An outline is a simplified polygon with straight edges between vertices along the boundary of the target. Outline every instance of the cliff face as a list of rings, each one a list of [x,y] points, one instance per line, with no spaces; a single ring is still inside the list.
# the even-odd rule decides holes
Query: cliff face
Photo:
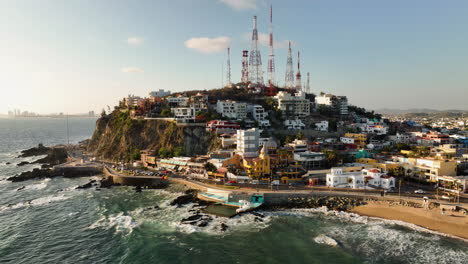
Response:
[[[125,113],[116,111],[111,114],[101,118],[96,121],[96,128],[88,146],[88,151],[94,153],[97,157],[114,160],[131,160],[133,155],[140,150],[149,149],[155,150],[157,154],[160,149],[164,149],[166,153],[175,153],[188,156],[206,154],[216,143],[216,137],[211,133],[206,131],[204,127],[188,127],[178,126],[172,122],[161,120],[133,120]]]

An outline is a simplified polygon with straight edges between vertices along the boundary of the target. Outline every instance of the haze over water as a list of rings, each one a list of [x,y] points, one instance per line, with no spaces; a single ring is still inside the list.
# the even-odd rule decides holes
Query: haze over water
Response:
[[[59,178],[12,183],[4,180],[22,171],[32,169],[33,165],[18,168],[16,164],[24,160],[32,161],[37,158],[17,159],[19,151],[43,143],[47,145],[66,143],[66,119],[0,119],[0,263],[313,263],[465,263],[468,258],[468,243],[411,228],[391,221],[375,220],[346,213],[327,215],[319,210],[293,210],[274,212],[263,212],[266,216],[261,223],[251,213],[231,219],[216,218],[206,227],[201,228],[180,224],[180,220],[188,215],[192,205],[180,208],[169,206],[169,202],[180,194],[163,190],[148,190],[138,193],[127,187],[115,187],[98,191],[93,189],[75,190],[76,186],[87,182],[89,177],[74,179]],[[94,128],[95,119],[70,119],[70,138],[72,143],[90,137]],[[315,243],[314,238],[322,234],[332,237],[340,244],[336,247]],[[227,232],[220,231],[221,222],[229,226]],[[24,190],[16,191],[23,186],[27,186]]]

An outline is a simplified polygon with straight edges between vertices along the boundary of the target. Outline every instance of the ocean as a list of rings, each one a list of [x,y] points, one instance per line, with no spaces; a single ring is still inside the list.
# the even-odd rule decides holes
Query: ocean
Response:
[[[23,160],[31,161],[37,158],[15,158],[23,150],[40,144],[51,145],[66,143],[66,119],[24,119],[0,119],[0,263],[214,263],[464,263],[468,262],[468,242],[443,236],[403,222],[374,219],[353,214],[332,212],[321,209],[292,210],[260,212],[266,216],[260,220],[251,213],[229,219],[216,217],[205,227],[197,227],[180,223],[181,219],[188,216],[195,205],[191,204],[178,208],[169,205],[171,200],[181,194],[164,190],[144,190],[141,194],[128,187],[115,187],[98,191],[94,189],[76,190],[75,187],[99,176],[72,179],[58,178],[12,183],[4,179],[23,171],[32,169],[38,165],[15,166]],[[95,118],[69,118],[70,141],[74,143],[90,137],[94,129]],[[321,235],[331,238],[339,244],[333,247],[323,242]],[[220,231],[222,222],[229,227],[225,231]],[[16,190],[24,186],[23,190]]]

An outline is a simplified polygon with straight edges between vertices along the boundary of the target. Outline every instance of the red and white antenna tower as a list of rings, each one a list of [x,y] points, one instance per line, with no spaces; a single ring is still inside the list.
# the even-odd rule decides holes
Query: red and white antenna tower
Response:
[[[298,70],[296,76],[296,90],[298,91],[302,90],[301,74],[300,71],[300,54],[298,50],[298,61],[297,65],[298,69],[296,70]]]
[[[248,58],[248,52],[247,50],[243,50],[242,53],[242,63],[241,78],[241,82],[243,83],[247,83],[249,80],[249,76],[248,78],[249,72],[249,68],[248,63],[249,65]]]
[[[274,56],[273,37],[273,33],[272,14],[272,6],[270,6],[270,27],[269,44],[269,48],[270,48],[269,52],[268,71],[268,84],[271,85],[276,85]]]
[[[254,87],[257,86],[262,86],[264,83],[263,78],[263,74],[261,57],[260,52],[258,48],[258,41],[257,20],[257,16],[253,16],[253,24],[252,41],[249,62],[249,80]]]
[[[291,42],[289,42],[289,47],[288,52],[286,69],[285,80],[285,87],[289,89],[293,89],[294,87],[294,77],[293,60],[292,55]]]
[[[228,54],[227,61],[227,69],[226,73],[227,85],[225,86],[230,87],[232,86],[231,79],[231,73],[230,56],[230,47],[228,47],[227,50],[227,56]]]

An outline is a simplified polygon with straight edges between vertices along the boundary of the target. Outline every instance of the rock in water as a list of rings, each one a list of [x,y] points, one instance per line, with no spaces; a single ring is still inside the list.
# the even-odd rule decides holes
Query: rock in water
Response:
[[[19,163],[18,162],[17,166],[23,166],[31,163],[27,161],[24,161]]]
[[[338,242],[332,238],[327,236],[323,234],[320,235],[314,238],[314,241],[319,244],[324,244],[335,247],[336,246],[338,245]]]
[[[224,232],[228,229],[228,225],[224,224],[226,223],[221,223],[220,229],[223,233]]]
[[[50,149],[49,147],[46,147],[42,144],[40,144],[36,147],[21,151],[21,155],[18,156],[18,158],[30,157],[33,156],[46,155]]]

